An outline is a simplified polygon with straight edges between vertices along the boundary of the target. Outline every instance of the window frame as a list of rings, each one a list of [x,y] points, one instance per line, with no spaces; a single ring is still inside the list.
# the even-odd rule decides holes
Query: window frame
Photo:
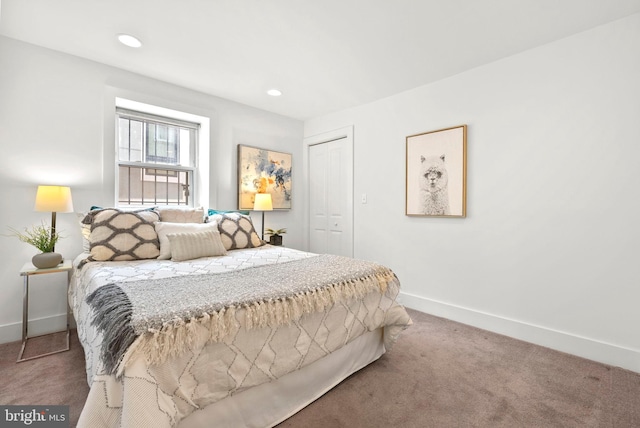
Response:
[[[116,105],[115,112],[115,136],[114,140],[115,156],[115,201],[117,206],[128,207],[147,207],[151,205],[169,205],[194,207],[199,199],[197,182],[199,171],[199,152],[202,123],[183,120],[166,115],[155,114],[123,107]],[[139,121],[143,123],[143,130],[146,124],[167,125],[192,130],[189,145],[189,165],[182,165],[160,162],[147,162],[147,140],[145,131],[142,136],[141,157],[143,161],[120,160],[120,118]],[[119,179],[121,167],[134,168],[139,168],[142,175],[141,182],[150,181],[155,184],[159,181],[145,180],[145,177],[156,174],[149,174],[149,170],[162,170],[188,173],[189,178],[188,182],[188,192],[185,203],[172,203],[161,199],[159,202],[156,194],[148,203],[142,195],[142,203],[127,203],[120,200],[120,184]],[[181,159],[181,154],[177,153],[178,163]],[[177,112],[183,115],[187,113]]]

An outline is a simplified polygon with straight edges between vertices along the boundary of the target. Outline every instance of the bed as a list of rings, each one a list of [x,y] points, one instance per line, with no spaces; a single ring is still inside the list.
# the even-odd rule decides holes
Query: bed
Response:
[[[123,213],[114,209],[100,209],[85,217],[86,251],[75,259],[68,300],[76,320],[78,335],[85,352],[87,380],[90,390],[78,427],[208,427],[215,423],[216,427],[273,427],[313,401],[351,374],[379,358],[412,321],[396,300],[400,285],[394,273],[379,264],[338,256],[314,254],[280,246],[271,246],[258,239],[249,217],[239,214],[217,214],[208,221],[180,221],[152,210]]]

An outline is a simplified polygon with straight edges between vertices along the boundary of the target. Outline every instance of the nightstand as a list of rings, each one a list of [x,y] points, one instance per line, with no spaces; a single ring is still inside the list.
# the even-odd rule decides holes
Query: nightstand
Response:
[[[67,304],[66,316],[67,314],[66,333],[66,348],[25,358],[23,356],[27,342],[30,338],[28,335],[28,330],[29,288],[29,280],[31,276],[65,272],[67,273],[67,294],[73,266],[71,260],[65,260],[54,268],[41,269],[34,266],[30,263],[26,263],[20,271],[20,275],[24,277],[23,304],[22,337],[22,343],[17,362],[25,361],[69,350],[69,339],[70,333],[69,328],[70,324],[69,319],[69,310]],[[40,336],[45,336],[60,332],[53,332]],[[68,299],[65,295],[65,301]]]

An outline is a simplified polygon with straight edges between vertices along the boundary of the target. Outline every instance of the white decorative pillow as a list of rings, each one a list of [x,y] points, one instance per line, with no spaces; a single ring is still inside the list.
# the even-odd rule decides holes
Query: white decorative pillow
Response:
[[[158,236],[155,230],[154,223],[159,220],[159,214],[154,210],[123,211],[113,208],[91,210],[83,220],[82,224],[90,224],[91,230],[89,238],[90,246],[91,260],[98,261],[113,261],[150,259],[158,257],[160,248]]]
[[[155,229],[159,239],[160,250],[158,259],[163,260],[167,260],[171,259],[172,255],[171,243],[167,235],[169,234],[208,231],[218,231],[217,225],[214,223],[181,223],[159,222],[155,222]]]
[[[221,237],[225,249],[230,250],[259,247],[266,244],[257,234],[249,216],[238,213],[225,213],[223,214],[216,214],[209,217],[209,221],[217,224]]]
[[[209,231],[177,233],[171,233],[167,235],[171,246],[171,259],[174,261],[182,261],[195,259],[203,257],[218,256],[227,255],[226,251],[221,241],[219,232],[208,230]]]
[[[83,221],[86,217],[87,213],[78,212],[76,214],[81,227],[82,243],[82,248],[84,253],[90,253],[90,244],[91,224],[84,224]]]
[[[164,222],[181,223],[204,223],[204,208],[200,207],[199,208],[183,207],[162,206],[157,208],[160,215],[160,221]]]

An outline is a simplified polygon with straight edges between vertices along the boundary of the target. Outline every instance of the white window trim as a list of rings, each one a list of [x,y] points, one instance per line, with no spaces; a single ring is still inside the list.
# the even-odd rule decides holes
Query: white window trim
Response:
[[[201,206],[205,207],[208,206],[209,180],[210,169],[209,164],[209,158],[210,122],[209,118],[194,114],[131,100],[119,97],[115,97],[114,117],[118,117],[115,110],[119,108],[157,116],[164,116],[173,120],[182,121],[189,123],[196,123],[200,125],[198,140],[195,148],[196,152],[196,161],[193,181],[192,198],[192,204],[194,207]],[[118,190],[119,186],[117,169],[119,164],[124,164],[118,161],[117,145],[115,138],[112,142],[113,151],[115,158],[113,163],[114,173],[114,202],[116,207],[118,204]]]

